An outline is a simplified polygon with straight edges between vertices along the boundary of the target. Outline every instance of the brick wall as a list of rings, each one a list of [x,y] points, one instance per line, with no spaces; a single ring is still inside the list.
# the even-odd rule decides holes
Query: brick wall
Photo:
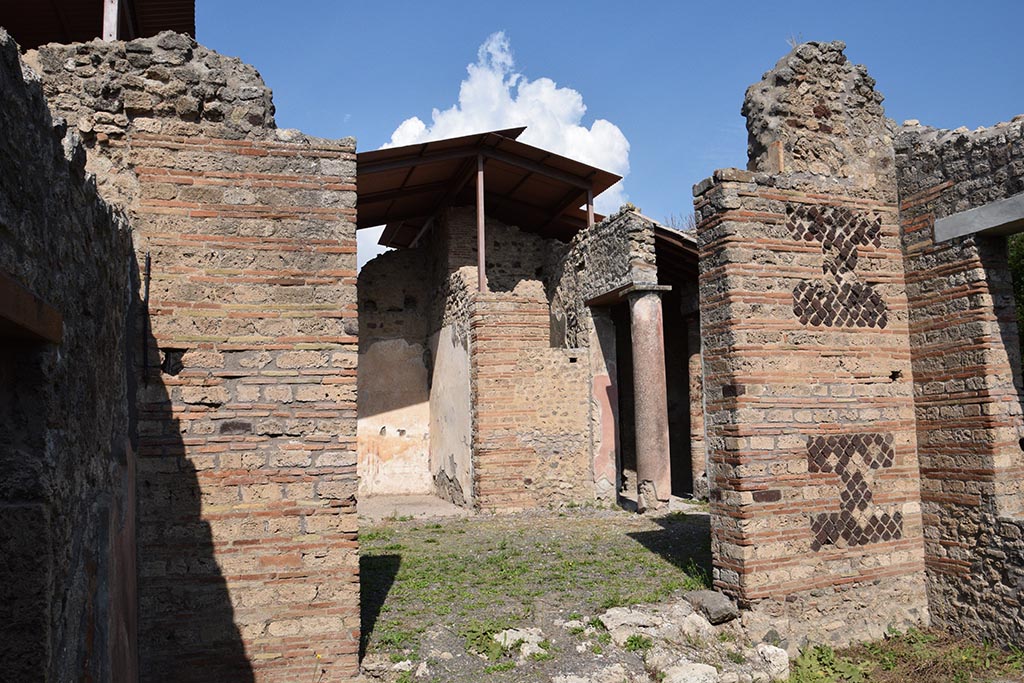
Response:
[[[473,448],[477,506],[486,509],[520,509],[560,502],[588,500],[594,497],[589,434],[589,372],[586,353],[549,346],[549,310],[545,300],[493,293],[474,295],[471,325],[471,359],[473,394]]]
[[[274,128],[270,93],[252,68],[199,47],[189,37],[166,33],[143,41],[44,47],[27,57],[40,68],[51,107],[82,130],[103,195],[129,209],[143,282],[149,253],[147,352],[139,386],[139,459],[140,659],[142,676],[186,680],[306,680],[318,664],[336,679],[356,674],[359,637],[355,435],[356,316],[354,140],[323,141]]]
[[[891,149],[885,150],[888,126],[865,70],[847,63],[840,43],[800,45],[750,90],[744,106],[752,141],[751,172],[724,170],[695,188],[700,254],[700,307],[715,584],[752,607],[754,614],[779,623],[783,633],[836,643],[881,635],[889,624],[901,626],[927,620],[917,450],[907,311]],[[859,150],[876,150],[867,165],[851,157]],[[790,130],[806,130],[815,134],[789,135]]]
[[[589,363],[586,354],[551,346],[551,307],[545,285],[547,260],[551,252],[565,250],[564,245],[489,219],[486,224],[488,293],[477,293],[475,213],[472,208],[451,209],[444,222],[439,242],[445,252],[438,260],[447,265],[442,271],[449,274],[448,301],[443,319],[453,331],[465,330],[468,351],[471,422],[473,505],[486,509],[520,509],[562,502],[594,499],[594,487],[590,459]]]
[[[1024,635],[1024,524],[1020,515],[1024,510],[1024,460],[1019,439],[1024,433],[1020,408],[1021,370],[1012,284],[1007,262],[1005,236],[975,236],[933,243],[934,219],[1024,192],[1024,124],[1019,120],[975,132],[934,130],[915,125],[905,126],[897,140],[897,160],[908,295],[930,602],[933,617],[948,628],[1005,643],[1019,642]]]
[[[135,307],[133,261],[127,220],[99,198],[94,181],[84,173],[85,151],[75,130],[50,116],[37,75],[23,68],[16,43],[0,28],[0,131],[0,301],[5,315],[0,318],[0,597],[5,610],[0,633],[0,681],[133,680],[136,674],[136,632],[134,462],[130,400],[132,379],[129,360],[139,344],[131,332],[130,314]],[[19,295],[36,297],[63,317],[54,343],[16,339],[6,317]]]
[[[704,343],[704,380],[717,585],[748,601],[855,581],[865,583],[922,569],[920,518],[906,314],[895,208],[870,200],[780,190],[749,173],[719,172],[717,181],[697,197],[701,215],[701,325]],[[834,301],[827,293],[805,305],[807,287],[821,281],[829,259],[817,241],[803,239],[803,214],[823,210],[830,221],[846,215],[862,226],[877,226],[877,243],[859,244],[855,276],[875,293]]]

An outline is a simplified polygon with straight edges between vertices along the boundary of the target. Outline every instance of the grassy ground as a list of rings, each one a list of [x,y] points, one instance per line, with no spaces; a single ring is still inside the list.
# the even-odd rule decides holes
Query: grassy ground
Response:
[[[528,626],[583,614],[592,615],[610,607],[663,600],[674,592],[707,587],[710,560],[708,515],[674,513],[660,518],[647,518],[617,510],[576,509],[560,512],[542,512],[437,521],[390,520],[363,528],[361,535],[361,581],[365,653],[419,661],[425,658],[424,634],[442,629],[453,635],[471,652],[481,652],[492,633],[511,627]],[[480,667],[503,666],[502,662],[481,662]]]
[[[989,681],[1024,682],[1024,651],[1014,648],[1003,650],[988,644],[975,642],[933,630],[911,630],[904,633],[892,633],[882,641],[857,646],[836,652],[820,646],[804,653],[794,663],[790,683],[969,683]]]
[[[667,601],[674,593],[705,587],[710,569],[708,516],[699,510],[651,518],[616,510],[578,509],[425,521],[398,518],[362,526],[360,560],[364,649],[368,659],[386,663],[381,679],[403,683],[414,680],[454,683],[550,681],[553,674],[594,671],[614,663],[644,681],[642,642],[621,650],[610,645],[607,632],[560,627],[562,621],[579,620],[584,625],[610,607]],[[878,642],[837,651],[819,645],[794,661],[790,683],[967,683],[992,681],[1024,683],[1024,651],[1007,651],[933,631],[909,631]],[[525,661],[497,645],[491,635],[510,627],[542,627],[545,638],[540,649]],[[400,662],[431,667],[429,677],[387,668]]]

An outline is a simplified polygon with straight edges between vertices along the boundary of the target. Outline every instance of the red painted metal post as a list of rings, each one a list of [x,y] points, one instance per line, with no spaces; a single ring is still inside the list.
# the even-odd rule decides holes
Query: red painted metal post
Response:
[[[594,205],[593,190],[592,186],[587,189],[587,223],[588,227],[594,227]]]
[[[477,156],[477,180],[476,184],[477,194],[477,229],[478,251],[478,292],[486,292],[485,247],[485,222],[484,199],[484,163],[482,154]]]

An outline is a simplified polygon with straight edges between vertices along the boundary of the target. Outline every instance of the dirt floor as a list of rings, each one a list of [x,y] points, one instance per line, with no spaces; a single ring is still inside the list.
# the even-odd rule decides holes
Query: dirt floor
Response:
[[[648,681],[641,653],[612,646],[608,634],[590,623],[595,616],[612,607],[661,601],[687,590],[706,587],[710,572],[709,517],[700,506],[691,506],[687,512],[675,512],[659,517],[640,516],[617,509],[586,507],[503,516],[425,519],[398,516],[364,525],[361,535],[361,568],[364,668],[368,674],[387,681],[435,681],[449,683],[489,681],[548,681],[571,675],[593,680]],[[510,635],[509,647],[503,649],[492,636],[510,628],[539,630]],[[523,637],[537,646],[523,648]]]
[[[397,683],[541,682],[546,683],[646,683],[664,678],[664,668],[658,669],[659,644],[637,634],[626,638],[609,625],[612,612],[632,618],[680,603],[684,592],[706,587],[710,573],[709,518],[703,506],[693,504],[660,516],[640,516],[617,508],[581,507],[506,515],[473,515],[421,501],[410,507],[389,499],[369,508],[362,522],[360,563],[363,630],[363,672],[368,679]],[[809,648],[791,662],[789,683],[1024,683],[1024,651],[1006,650],[929,630],[912,630],[838,652],[822,645]],[[722,672],[754,655],[736,620],[692,644],[690,655]],[[635,610],[611,609],[639,605]]]

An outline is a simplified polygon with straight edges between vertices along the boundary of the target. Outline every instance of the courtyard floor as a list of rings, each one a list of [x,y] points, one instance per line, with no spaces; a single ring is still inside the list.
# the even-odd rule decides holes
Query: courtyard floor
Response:
[[[614,648],[606,634],[585,625],[590,619],[612,607],[663,601],[674,593],[706,587],[710,571],[709,516],[699,505],[658,517],[639,516],[619,509],[584,507],[498,516],[478,515],[467,518],[413,518],[398,515],[363,525],[361,533],[361,568],[364,670],[385,680],[464,682],[497,681],[549,681],[562,674],[587,675],[619,666],[629,680],[647,680],[641,653]],[[511,648],[493,647],[493,635],[510,628],[540,628],[539,651],[522,658]],[[566,628],[563,622],[578,622],[584,625]]]
[[[471,515],[421,500],[408,507],[399,500],[385,500],[361,510],[360,558],[364,672],[370,680],[403,683],[541,682],[546,683],[644,683],[661,679],[649,673],[657,651],[646,638],[614,638],[602,624],[611,608],[639,605],[644,609],[676,603],[685,591],[708,587],[710,571],[709,516],[701,505],[674,504],[681,509],[659,516],[640,516],[617,508],[579,507],[504,515]],[[926,630],[912,630],[875,643],[836,652],[827,647],[810,649],[792,663],[790,683],[899,683],[1024,682],[1024,651],[1008,651]],[[723,670],[749,653],[750,643],[741,644],[727,628],[698,648],[704,660]],[[507,631],[504,646],[494,638]]]

